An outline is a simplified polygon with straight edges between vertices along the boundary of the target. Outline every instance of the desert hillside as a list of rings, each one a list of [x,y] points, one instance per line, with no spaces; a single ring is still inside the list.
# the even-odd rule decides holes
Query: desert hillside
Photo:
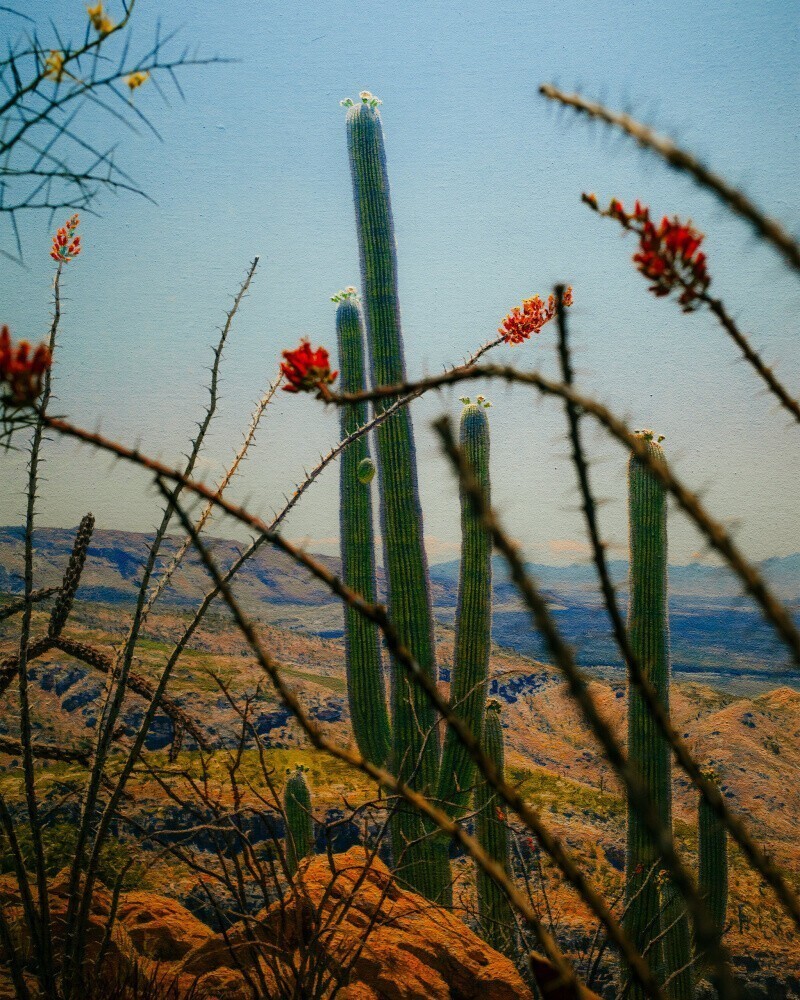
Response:
[[[496,646],[492,655],[491,694],[502,702],[508,773],[613,899],[622,885],[625,807],[618,785],[552,667]],[[750,698],[688,682],[673,687],[673,715],[697,756],[715,765],[728,801],[800,886],[800,848],[796,835],[796,818],[800,813],[800,694],[785,686]],[[296,725],[250,657],[245,642],[226,617],[210,615],[179,663],[169,688],[170,695],[197,720],[213,749],[208,771],[220,796],[231,794],[224,775],[228,753],[236,744],[239,718],[232,705],[250,697],[251,718],[279,782],[288,767],[302,762],[309,768],[316,816],[330,819],[377,794],[368,782],[308,748]],[[800,977],[800,963],[787,926],[765,890],[733,851],[727,940],[741,969],[784,996],[785,984]],[[88,750],[101,706],[105,678],[59,653],[42,655],[30,668],[36,741]],[[264,641],[314,717],[328,723],[344,743],[350,741],[342,640],[261,624]],[[147,840],[142,853],[151,859],[135,869],[137,889],[171,895],[207,919],[198,900],[193,876],[157,849],[190,829],[197,819],[166,794],[163,783],[140,767],[124,810]],[[544,862],[538,884],[554,914],[554,929],[565,945],[579,953],[594,926],[581,905]],[[77,606],[70,628],[72,636],[108,650],[122,637],[125,619],[116,606],[84,601]],[[177,608],[151,617],[137,670],[151,677],[169,654],[188,613]],[[198,751],[188,735],[176,762],[169,764],[165,748],[172,740],[172,723],[161,715],[148,738],[148,766],[173,777],[177,789],[181,774],[198,773]],[[77,765],[54,764],[45,768],[41,783],[54,804],[53,821],[62,832],[76,813]],[[682,774],[675,772],[675,832],[692,865],[696,854],[696,798]],[[621,683],[594,681],[591,692],[620,735],[624,734],[625,690]],[[0,757],[0,790],[12,800],[21,794],[18,759],[4,755]],[[441,686],[447,692],[454,637],[444,625],[438,633]],[[347,849],[359,839],[356,825],[337,826],[335,848]],[[471,880],[464,877],[456,897],[468,922],[472,914]],[[141,703],[129,696],[123,724],[130,735],[141,716]],[[7,713],[0,722],[0,730],[13,738],[17,721]],[[519,836],[520,857],[529,857],[531,842]],[[44,616],[36,613],[34,632],[44,626]]]

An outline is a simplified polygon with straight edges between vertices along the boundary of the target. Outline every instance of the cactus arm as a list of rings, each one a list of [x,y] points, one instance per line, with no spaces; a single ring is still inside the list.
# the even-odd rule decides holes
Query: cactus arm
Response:
[[[383,680],[381,653],[377,627],[350,607],[344,607],[345,644],[348,694],[352,727],[359,750],[368,759],[381,767],[387,762],[390,745],[390,725]],[[377,594],[372,516],[372,488],[369,481],[364,482],[363,465],[370,460],[368,439],[363,435],[343,451],[340,467],[340,540],[343,581],[372,604],[376,601]],[[364,334],[360,308],[354,298],[348,296],[340,301],[336,313],[336,323],[342,388],[346,393],[365,390]],[[367,404],[355,404],[341,409],[341,431],[343,440],[367,421]]]
[[[515,922],[512,908],[505,894],[493,879],[480,869],[477,873],[478,911],[481,934],[492,947],[507,954],[511,953],[513,947]],[[485,781],[480,781],[475,790],[476,836],[481,846],[489,856],[508,872],[509,845],[508,828],[499,811],[497,800],[492,789]],[[483,741],[485,753],[494,764],[499,775],[503,776],[504,764],[503,737],[499,703],[493,701],[486,708]]]
[[[491,538],[476,516],[469,498],[461,493],[461,524],[462,536],[451,703],[479,741],[482,733],[491,646],[491,615],[492,587]],[[448,729],[444,739],[438,796],[444,808],[456,816],[468,806],[475,771],[474,763],[452,729]],[[469,403],[462,412],[460,427],[460,446],[489,502],[490,495],[489,460],[489,427],[485,408],[482,404]]]
[[[657,881],[659,897],[662,959],[664,971],[664,993],[667,1000],[694,1000],[694,967],[691,959],[692,955],[690,929],[684,899],[666,872],[661,872]]]
[[[725,928],[728,900],[728,862],[727,835],[723,822],[715,813],[702,794],[700,798],[698,819],[699,859],[699,888],[711,915],[718,935],[721,938]],[[714,780],[718,780],[715,774],[707,774]]]

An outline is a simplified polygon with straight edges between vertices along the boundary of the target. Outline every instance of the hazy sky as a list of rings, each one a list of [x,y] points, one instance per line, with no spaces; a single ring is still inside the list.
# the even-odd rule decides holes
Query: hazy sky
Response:
[[[655,301],[631,266],[632,241],[580,204],[581,190],[651,203],[654,211],[689,215],[706,234],[712,285],[795,393],[800,385],[800,354],[797,350],[798,284],[777,257],[692,183],[603,129],[560,113],[536,94],[539,82],[553,81],[630,109],[700,154],[796,232],[800,215],[797,198],[800,19],[794,5],[781,2],[677,2],[665,7],[642,3],[413,2],[389,4],[283,3],[201,0],[174,6],[139,0],[135,37],[148,43],[157,16],[207,53],[233,57],[236,63],[183,72],[186,101],[165,106],[149,83],[134,98],[165,139],[126,134],[114,120],[90,119],[97,144],[119,142],[119,158],[157,204],[131,196],[101,199],[101,218],[84,218],[85,253],[67,269],[56,382],[59,412],[176,461],[204,405],[210,346],[249,261],[258,253],[262,262],[225,354],[220,416],[204,456],[203,475],[214,478],[237,446],[252,405],[275,374],[279,353],[304,335],[334,348],[332,292],[360,281],[341,99],[368,88],[382,99],[400,262],[400,290],[409,373],[417,376],[456,362],[490,337],[510,306],[563,280],[576,289],[571,324],[582,386],[638,425],[657,428],[677,469],[755,558],[797,551],[800,526],[798,439],[710,315],[683,316],[673,301]],[[472,385],[491,399],[493,494],[506,522],[535,560],[580,559],[581,521],[560,406],[519,390]],[[73,525],[91,508],[101,526],[147,531],[157,519],[157,501],[145,477],[69,444],[48,446],[40,524]],[[257,448],[231,493],[266,515],[337,436],[337,416],[309,398],[280,394],[264,421]],[[427,533],[435,559],[456,554],[459,532],[454,485],[427,427],[443,407],[457,417],[461,390],[422,400],[414,409]],[[0,316],[17,335],[39,340],[48,326],[51,273],[46,220],[32,216],[23,227],[27,268],[3,262]],[[338,522],[338,469],[330,468],[293,513],[286,532],[319,550],[334,551]],[[626,543],[624,453],[595,432],[590,438],[604,530],[616,546]],[[0,524],[22,522],[23,458],[1,457]],[[24,10],[78,35],[85,25],[85,4],[68,0],[29,0]],[[534,343],[495,352],[494,359],[557,373],[552,328]],[[677,511],[671,521],[672,561],[688,561],[700,544]],[[19,31],[19,22],[0,14],[3,35]],[[235,528],[220,520],[214,530],[230,537]]]

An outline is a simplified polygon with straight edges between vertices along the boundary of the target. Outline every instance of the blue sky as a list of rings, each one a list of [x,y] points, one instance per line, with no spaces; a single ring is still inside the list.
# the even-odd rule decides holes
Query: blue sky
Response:
[[[203,474],[213,479],[233,453],[253,403],[274,375],[280,351],[304,335],[334,347],[332,292],[359,279],[341,99],[368,88],[382,99],[400,262],[400,290],[409,373],[417,376],[457,361],[490,337],[511,305],[564,279],[576,289],[571,324],[581,384],[630,420],[665,434],[669,457],[755,559],[798,550],[800,451],[788,426],[709,315],[683,316],[674,302],[654,301],[630,264],[631,242],[580,204],[581,191],[648,201],[655,211],[690,216],[705,233],[713,286],[791,388],[800,385],[797,284],[777,257],[701,190],[609,132],[557,112],[536,93],[546,79],[622,106],[679,138],[796,231],[800,19],[789,3],[651,3],[525,3],[286,4],[196,0],[175,10],[140,0],[135,35],[146,44],[159,15],[189,43],[238,61],[183,73],[186,99],[165,107],[149,84],[134,96],[164,136],[163,143],[125,133],[112,121],[91,119],[95,141],[119,142],[119,158],[154,200],[104,197],[82,226],[85,252],[68,270],[57,379],[59,411],[176,462],[205,401],[204,382],[215,332],[253,255],[262,261],[226,353],[220,415],[204,458]],[[492,399],[493,483],[498,509],[533,559],[561,562],[581,558],[581,523],[560,408],[524,392],[490,385],[471,388]],[[91,508],[103,526],[147,531],[157,519],[157,501],[145,477],[72,445],[52,444],[40,508],[42,524],[73,525]],[[337,436],[337,417],[309,399],[282,394],[265,419],[256,451],[232,492],[267,514]],[[455,556],[459,532],[454,487],[427,427],[442,408],[457,416],[459,391],[425,399],[414,409],[426,526],[434,559]],[[0,310],[16,335],[38,340],[47,330],[51,273],[45,219],[32,217],[25,223],[26,270],[4,262]],[[626,540],[624,454],[599,433],[590,437],[605,532],[621,552]],[[293,514],[286,531],[318,550],[336,551],[338,473],[332,467]],[[0,492],[0,523],[19,523],[23,515],[23,459],[5,456]],[[555,375],[554,331],[546,329],[536,342],[494,356]],[[86,21],[83,3],[30,1],[25,11],[79,34]],[[701,547],[695,534],[675,512],[670,529],[673,561],[688,561]],[[234,527],[221,521],[214,530],[231,536]],[[18,30],[1,14],[3,31]]]

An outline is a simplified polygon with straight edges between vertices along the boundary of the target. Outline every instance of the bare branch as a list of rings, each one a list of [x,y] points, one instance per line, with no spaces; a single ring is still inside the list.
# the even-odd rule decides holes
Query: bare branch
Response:
[[[772,244],[795,270],[800,270],[800,245],[777,221],[767,216],[741,192],[707,167],[694,156],[680,148],[669,138],[659,135],[627,114],[610,110],[598,102],[592,101],[578,94],[567,94],[551,84],[542,84],[539,89],[540,94],[578,112],[616,127],[636,140],[639,145],[654,152],[675,169],[690,174],[697,183],[713,192],[727,207],[750,223],[758,235]]]

